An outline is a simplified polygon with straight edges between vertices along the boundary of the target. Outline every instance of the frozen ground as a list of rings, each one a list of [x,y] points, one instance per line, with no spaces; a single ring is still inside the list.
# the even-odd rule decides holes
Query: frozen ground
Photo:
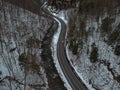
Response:
[[[30,89],[35,90],[47,90],[48,86],[48,84],[45,71],[42,63],[40,55],[41,55],[41,42],[47,30],[50,26],[52,21],[44,18],[45,17],[40,17],[28,11],[22,9],[18,7],[4,2],[0,0],[0,90],[32,90]]]
[[[67,50],[66,52],[71,64],[74,68],[76,72],[77,72],[79,76],[87,86],[90,90],[120,90],[120,85],[119,78],[117,78],[120,74],[120,66],[119,64],[120,60],[120,56],[116,55],[115,56],[114,49],[114,45],[115,47],[117,43],[113,44],[113,46],[109,45],[105,42],[103,38],[107,36],[107,33],[106,36],[101,36],[100,28],[102,20],[108,17],[107,14],[102,17],[100,17],[99,22],[96,22],[96,20],[92,18],[93,19],[87,19],[86,24],[86,31],[90,32],[89,33],[87,38],[87,42],[84,42],[83,49],[81,49],[79,50],[77,55],[73,55],[73,54],[69,48],[68,49],[69,42],[66,48]],[[90,62],[90,54],[92,50],[92,46],[94,43],[97,48],[98,48],[98,61],[95,63]],[[114,31],[120,23],[120,17],[118,14],[117,16],[113,17],[115,16],[111,17],[116,19],[115,20],[112,24],[112,30]]]

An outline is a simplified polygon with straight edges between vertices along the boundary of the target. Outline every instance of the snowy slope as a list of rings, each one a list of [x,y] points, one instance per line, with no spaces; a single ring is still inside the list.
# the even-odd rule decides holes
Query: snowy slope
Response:
[[[110,16],[106,13],[103,15],[99,17],[98,21],[97,22],[96,17],[87,16],[89,17],[85,18],[81,14],[81,20],[80,17],[74,15],[75,19],[75,20],[72,21],[76,23],[75,29],[75,33],[74,30],[72,35],[76,35],[77,36],[72,36],[70,37],[71,33],[70,35],[71,32],[68,32],[68,41],[66,49],[67,49],[67,55],[71,63],[75,70],[83,81],[88,87],[91,90],[120,90],[120,64],[119,66],[120,60],[120,56],[115,54],[115,49],[118,45],[119,47],[119,42],[120,34],[118,33],[117,37],[113,35],[117,34],[113,32],[119,32],[120,30],[119,26],[120,24],[120,17],[119,13],[115,12],[118,14],[111,16]],[[75,37],[77,39],[73,39],[75,42],[77,46],[77,44],[79,45],[76,54],[74,54],[70,48],[70,39]],[[104,25],[107,27],[110,25],[109,31],[106,31],[102,30],[103,24],[106,19],[106,22],[108,17],[109,19],[107,20],[114,20],[110,23],[108,22],[109,25]],[[85,23],[85,27],[84,30],[86,31],[81,30],[81,29],[78,23],[82,21],[83,19]],[[90,54],[94,51],[93,50],[95,51],[93,55],[98,55],[96,56],[92,56],[93,54]],[[79,43],[80,38],[83,42],[84,43]],[[97,51],[96,52],[95,49],[96,48]],[[78,35],[77,33],[78,31]],[[74,43],[73,45],[75,45]],[[118,51],[120,50],[118,47],[119,50]]]
[[[1,0],[0,1],[0,90],[37,90],[45,90],[48,88],[48,84],[45,71],[42,63],[40,55],[41,55],[41,42],[44,37],[45,34],[50,26],[52,21],[47,19],[43,17],[38,16],[26,10],[24,10],[16,6],[6,3]]]

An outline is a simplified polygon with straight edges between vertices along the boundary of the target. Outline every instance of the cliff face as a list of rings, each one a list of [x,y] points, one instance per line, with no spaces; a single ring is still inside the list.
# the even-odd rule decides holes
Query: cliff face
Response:
[[[79,75],[79,76],[83,78],[84,82],[88,85],[97,90],[119,90],[120,88],[120,40],[120,6],[119,8],[120,2],[116,0],[111,0],[110,2],[107,0],[98,0],[98,2],[97,2],[93,0],[89,0],[87,1],[81,0],[78,7],[77,11],[73,11],[73,15],[69,15],[68,26],[67,45],[67,53],[69,57],[69,59],[72,65],[75,69]]]
[[[2,0],[0,0],[0,90],[41,90],[45,90],[48,88],[48,84],[45,71],[41,60],[41,42],[45,35],[48,29],[51,25],[52,21],[46,18],[38,16],[26,10],[22,9],[18,7],[5,2]]]

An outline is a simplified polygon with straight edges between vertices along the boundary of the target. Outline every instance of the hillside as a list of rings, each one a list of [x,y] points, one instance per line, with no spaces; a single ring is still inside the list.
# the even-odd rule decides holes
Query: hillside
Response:
[[[81,0],[79,4],[79,6],[76,11],[73,11],[73,15],[68,16],[70,17],[68,21],[68,26],[67,45],[67,53],[70,61],[72,65],[76,71],[79,75],[89,87],[91,87],[96,90],[119,90],[120,88],[120,40],[120,4],[119,0],[109,0],[111,1],[105,0],[96,0],[98,1],[93,0],[89,0],[87,1]]]

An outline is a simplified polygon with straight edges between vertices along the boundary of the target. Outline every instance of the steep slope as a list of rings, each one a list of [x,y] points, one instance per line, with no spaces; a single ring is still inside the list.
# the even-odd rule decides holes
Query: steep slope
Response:
[[[51,25],[52,21],[43,17],[38,16],[26,10],[22,9],[18,7],[5,2],[2,0],[0,0],[0,90],[31,90],[29,89],[38,90],[45,90],[48,88],[48,84],[45,71],[41,60],[41,44],[42,40],[47,32],[48,29]]]
[[[73,14],[68,17],[70,17],[68,23],[69,29],[67,37],[67,52],[70,62],[74,68],[75,70],[84,81],[86,84],[97,90],[119,90],[120,88],[120,51],[120,6],[120,2],[117,0],[109,0],[111,1],[105,0],[99,0],[97,1],[93,0],[89,0],[87,1],[81,0],[78,7],[77,11],[73,11]]]
[[[1,84],[1,89],[6,90],[12,89],[14,90],[18,89],[23,90],[31,90],[29,89],[36,90],[66,90],[66,89],[63,82],[58,74],[58,73],[53,62],[51,48],[51,44],[52,38],[58,27],[58,23],[47,15],[41,7],[42,5],[42,7],[46,4],[42,4],[47,0],[1,0],[1,20],[0,18],[1,24],[1,44],[1,49],[7,50],[7,51],[2,54],[3,50],[2,52],[1,50],[1,64],[5,63],[2,56],[6,56],[5,59],[8,58],[7,60],[7,65],[1,65],[1,75],[6,72],[7,74],[3,75],[0,80]],[[9,46],[9,40],[11,40],[12,45]],[[9,57],[9,53],[14,53],[12,52],[16,52]],[[12,74],[8,75],[12,72],[13,75],[15,72],[15,77],[11,75]],[[8,49],[6,45],[6,44],[10,47],[9,50]],[[16,75],[21,75],[18,80],[18,78],[15,78],[19,76]],[[3,46],[4,42],[6,39],[5,46]],[[13,60],[16,62],[14,66]],[[9,81],[8,83],[3,81],[5,81],[5,80]],[[17,70],[13,67],[17,67]],[[7,71],[5,70],[9,70],[9,73]],[[5,23],[1,23],[5,21]],[[7,34],[5,33],[3,32],[7,32]],[[17,87],[16,85],[17,82]]]

